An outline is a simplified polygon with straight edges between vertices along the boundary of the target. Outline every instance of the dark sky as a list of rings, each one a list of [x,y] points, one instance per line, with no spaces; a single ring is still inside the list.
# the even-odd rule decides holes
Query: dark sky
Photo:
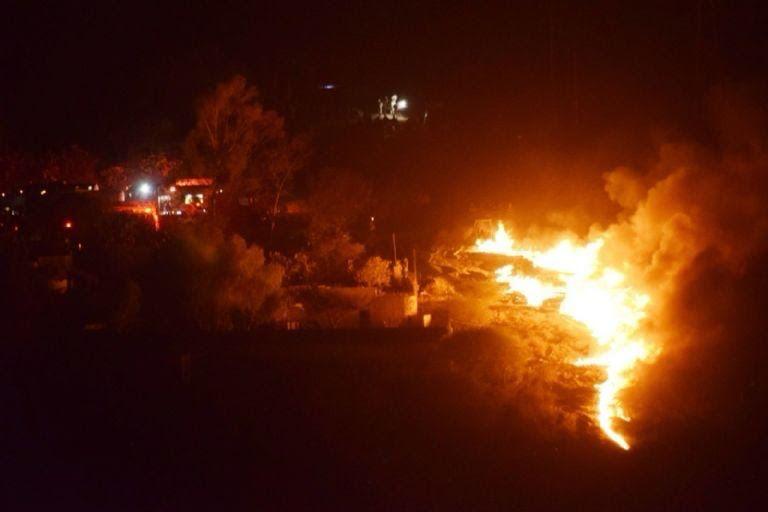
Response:
[[[177,136],[190,126],[195,99],[218,81],[240,71],[263,88],[267,102],[276,90],[312,88],[326,79],[338,82],[361,98],[401,89],[426,101],[447,103],[486,120],[576,116],[587,124],[656,123],[661,117],[684,118],[697,107],[696,98],[714,82],[763,79],[768,68],[767,12],[756,5],[715,0],[680,2],[465,2],[305,2],[153,2],[137,1],[53,2],[18,1],[4,4],[0,37],[0,126],[8,142],[35,150],[75,142],[100,152],[121,151],[136,138]]]

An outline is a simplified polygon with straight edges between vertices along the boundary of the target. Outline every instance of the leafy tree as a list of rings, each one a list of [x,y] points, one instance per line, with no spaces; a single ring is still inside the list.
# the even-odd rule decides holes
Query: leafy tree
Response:
[[[196,124],[185,141],[185,152],[189,167],[193,174],[213,177],[225,187],[224,203],[231,208],[242,194],[255,197],[274,220],[291,177],[304,161],[307,145],[303,139],[290,137],[286,132],[284,120],[278,113],[267,109],[261,104],[258,91],[255,87],[248,85],[244,77],[238,75],[227,81],[220,83],[211,94],[203,98],[198,105]]]
[[[311,186],[308,202],[311,218],[310,230],[316,235],[328,231],[348,231],[356,220],[362,216],[368,214],[372,195],[371,188],[365,180],[356,174],[346,169],[340,169],[326,168],[316,177]]]
[[[382,288],[390,283],[391,277],[391,272],[389,266],[389,262],[378,256],[373,256],[366,261],[363,266],[356,272],[355,277],[358,283],[373,287]]]
[[[181,161],[170,156],[164,152],[157,152],[148,154],[139,158],[135,166],[138,172],[154,180],[159,181],[165,180],[173,175],[180,166]]]
[[[132,160],[105,168],[100,173],[101,182],[108,188],[114,190],[119,190],[140,179],[149,179],[157,183],[162,182],[176,174],[181,166],[181,160],[174,158],[163,152],[156,152],[147,154]]]
[[[261,178],[260,189],[271,219],[271,229],[274,230],[277,217],[280,211],[280,206],[282,201],[294,175],[306,162],[309,152],[308,140],[304,137],[296,137],[291,139],[285,138],[277,146],[265,151],[264,158],[261,162],[262,167],[260,171]]]
[[[53,181],[71,183],[92,183],[97,181],[97,170],[98,158],[86,150],[78,146],[74,145],[59,152],[51,153],[44,158],[42,164],[42,178],[47,181]]]
[[[245,328],[251,328],[270,320],[281,305],[280,292],[285,271],[281,265],[267,262],[262,249],[255,245],[248,246],[241,237],[234,234],[222,249],[227,271],[225,277],[217,288],[216,299],[217,322],[220,328],[230,328],[236,324]]]
[[[109,189],[114,190],[120,190],[124,188],[129,184],[130,176],[128,169],[123,165],[114,165],[103,169],[100,173],[101,182]]]
[[[352,265],[364,252],[364,246],[353,240],[350,231],[356,220],[366,213],[370,203],[371,191],[366,181],[350,171],[343,169],[326,168],[319,173],[312,182],[308,200],[310,219],[308,235],[312,260],[317,264],[317,277],[326,281],[341,282],[352,281],[355,276]]]
[[[7,189],[18,185],[29,179],[30,173],[34,166],[32,160],[26,155],[22,153],[10,150],[6,150],[0,153],[0,187]]]
[[[248,244],[238,235],[226,236],[219,227],[206,223],[193,223],[175,226],[167,231],[158,250],[155,264],[149,266],[143,283],[147,290],[145,311],[153,325],[171,326],[186,325],[209,330],[241,328],[246,329],[252,328],[278,317],[283,306],[282,281],[286,270],[278,263],[268,261],[260,247]]]
[[[311,249],[310,254],[315,266],[315,278],[327,282],[351,282],[353,277],[352,271],[355,263],[364,252],[364,246],[352,240],[348,233],[342,231],[332,230],[323,233],[319,236],[310,238]]]

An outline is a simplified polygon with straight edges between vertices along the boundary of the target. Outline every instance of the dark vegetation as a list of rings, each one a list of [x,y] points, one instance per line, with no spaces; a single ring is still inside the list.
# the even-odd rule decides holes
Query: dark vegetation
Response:
[[[431,236],[420,238],[419,227],[396,216],[408,200],[398,188],[398,178],[376,183],[358,169],[331,167],[345,159],[326,155],[308,133],[293,134],[280,114],[265,107],[257,89],[239,75],[221,83],[197,102],[196,124],[179,144],[134,155],[121,162],[108,162],[76,146],[39,156],[7,149],[2,153],[3,221],[3,244],[9,275],[29,275],[27,280],[18,278],[5,291],[8,301],[32,292],[18,288],[36,280],[39,292],[56,280],[68,280],[69,293],[51,300],[67,308],[68,315],[52,315],[56,322],[122,331],[151,328],[168,333],[181,325],[206,331],[245,330],[282,320],[290,300],[282,288],[287,285],[369,285],[380,289],[389,287],[404,261],[391,263],[394,232],[400,239],[401,260],[418,248],[429,248]],[[157,187],[187,177],[214,179],[216,194],[208,199],[208,215],[187,221],[164,217],[157,233],[146,216],[112,213],[116,197],[142,181]],[[359,129],[378,139],[395,126],[366,122]],[[66,186],[98,184],[102,189],[86,194],[67,193]]]

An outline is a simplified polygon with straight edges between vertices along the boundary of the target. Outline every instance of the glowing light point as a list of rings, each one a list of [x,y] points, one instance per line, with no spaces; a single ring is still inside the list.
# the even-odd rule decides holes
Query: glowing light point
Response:
[[[147,197],[151,194],[152,190],[152,185],[146,182],[143,182],[138,185],[137,189],[139,194],[144,197]]]

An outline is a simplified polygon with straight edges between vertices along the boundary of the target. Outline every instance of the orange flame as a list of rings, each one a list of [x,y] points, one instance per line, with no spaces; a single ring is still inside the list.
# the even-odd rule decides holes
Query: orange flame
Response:
[[[596,340],[599,348],[597,352],[572,363],[578,366],[593,365],[605,368],[606,378],[597,385],[596,421],[607,437],[625,450],[629,449],[628,441],[616,429],[616,419],[630,421],[621,402],[621,392],[633,383],[632,372],[637,363],[652,355],[652,348],[639,334],[639,326],[646,314],[649,297],[627,285],[625,275],[616,269],[602,265],[598,257],[605,241],[601,236],[580,246],[566,237],[547,250],[540,250],[520,245],[506,231],[501,221],[493,238],[477,240],[472,251],[520,257],[530,260],[535,267],[555,274],[560,282],[553,284],[532,276],[517,274],[514,265],[505,265],[496,271],[496,281],[506,284],[509,293],[516,292],[522,294],[531,306],[537,307],[550,298],[563,297],[558,311],[585,325]]]

